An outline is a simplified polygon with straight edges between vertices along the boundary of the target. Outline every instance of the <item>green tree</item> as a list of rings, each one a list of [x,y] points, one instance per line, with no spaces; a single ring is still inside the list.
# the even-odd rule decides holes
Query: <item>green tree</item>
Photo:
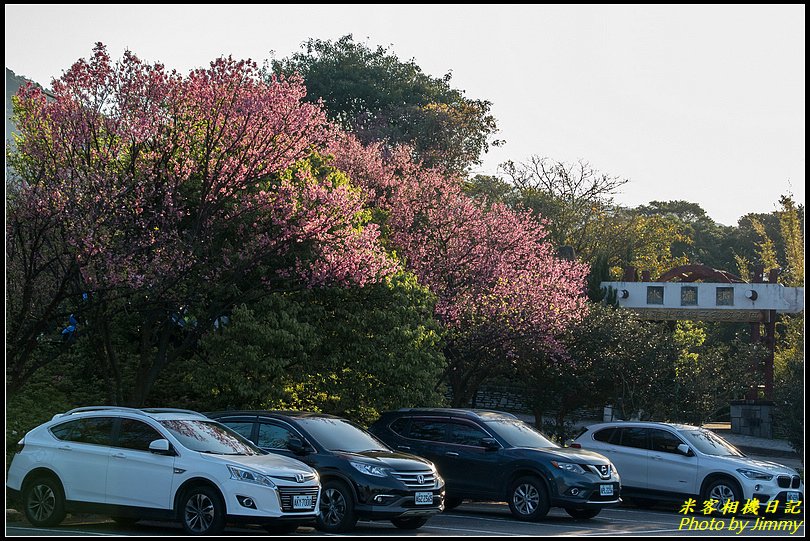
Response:
[[[381,141],[391,145],[408,144],[413,148],[414,157],[428,166],[437,166],[448,172],[461,173],[472,165],[480,163],[480,155],[500,141],[490,139],[497,132],[496,119],[490,114],[491,102],[464,97],[464,91],[451,87],[451,72],[439,78],[424,73],[414,60],[402,61],[387,47],[372,48],[356,41],[348,34],[335,41],[310,39],[303,46],[303,50],[284,59],[272,61],[272,72],[281,75],[302,74],[308,91],[307,99],[314,102],[322,99],[329,117],[346,130],[353,132],[365,143]]]
[[[348,417],[367,424],[385,410],[408,406],[441,404],[443,394],[437,384],[445,367],[437,324],[432,316],[435,298],[410,275],[399,274],[383,282],[354,288],[323,288],[268,296],[252,304],[239,307],[218,331],[204,338],[198,356],[184,364],[182,382],[164,378],[158,392],[165,396],[184,395],[197,408],[282,408],[315,410]]]

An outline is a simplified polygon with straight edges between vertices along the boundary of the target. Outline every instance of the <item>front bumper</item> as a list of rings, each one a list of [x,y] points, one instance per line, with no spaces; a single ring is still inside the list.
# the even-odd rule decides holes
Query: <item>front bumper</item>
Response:
[[[320,485],[279,486],[272,488],[249,483],[240,482],[227,484],[223,491],[226,503],[228,516],[235,520],[261,523],[278,519],[288,519],[302,523],[312,520],[317,516],[320,502]],[[294,496],[308,496],[310,504],[304,507],[293,506]]]
[[[442,512],[444,508],[445,489],[444,484],[434,488],[410,488],[393,478],[382,478],[378,479],[370,479],[365,483],[361,484],[355,481],[354,486],[357,495],[356,512],[361,518],[369,520],[389,520],[393,518],[428,516]],[[422,495],[431,494],[430,503],[417,503],[416,498],[418,492]]]

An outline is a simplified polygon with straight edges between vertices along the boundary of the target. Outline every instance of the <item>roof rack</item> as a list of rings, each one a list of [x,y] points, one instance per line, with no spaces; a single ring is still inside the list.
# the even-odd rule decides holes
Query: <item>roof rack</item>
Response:
[[[56,414],[53,419],[83,412],[112,410],[124,411],[140,415],[147,416],[151,413],[181,413],[192,414],[205,417],[200,413],[192,410],[172,408],[144,408],[140,409],[122,406],[114,406],[109,405],[105,406],[88,406],[75,408],[63,413]]]
[[[141,411],[148,413],[179,413],[192,414],[201,416],[205,415],[199,412],[187,409],[173,408],[142,408]]]

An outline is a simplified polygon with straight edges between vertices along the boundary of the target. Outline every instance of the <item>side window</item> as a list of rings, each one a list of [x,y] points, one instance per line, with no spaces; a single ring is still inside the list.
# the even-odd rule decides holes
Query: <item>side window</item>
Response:
[[[238,433],[247,439],[253,442],[252,438],[253,422],[231,421],[220,421],[224,425]]]
[[[143,422],[131,419],[121,419],[119,434],[114,446],[130,449],[148,451],[150,443],[155,440],[165,438],[160,433],[150,426]]]
[[[454,444],[481,447],[481,442],[482,438],[491,437],[484,430],[474,425],[466,423],[460,423],[454,422],[450,424],[450,433],[449,442]]]
[[[401,417],[392,422],[389,426],[392,431],[400,435],[405,435],[407,430],[408,420],[407,418]]]
[[[648,449],[647,439],[648,429],[639,427],[629,427],[621,429],[621,445],[623,446],[644,449]]]
[[[74,420],[51,428],[51,433],[60,440],[101,445],[110,445],[111,441],[113,423],[114,419],[107,417],[97,417]]]
[[[617,443],[618,439],[616,436],[619,432],[618,428],[613,427],[597,431],[599,432],[594,433],[593,438],[594,440],[606,443]]]
[[[446,435],[447,422],[439,420],[419,419],[412,419],[408,436],[411,438],[430,441],[445,441]]]
[[[651,440],[652,450],[654,451],[670,453],[678,453],[677,446],[685,442],[682,441],[676,436],[667,431],[658,429],[653,429],[651,432]]]
[[[286,449],[289,441],[291,437],[297,437],[291,431],[281,426],[273,424],[261,423],[259,427],[257,446],[264,448],[281,449]]]

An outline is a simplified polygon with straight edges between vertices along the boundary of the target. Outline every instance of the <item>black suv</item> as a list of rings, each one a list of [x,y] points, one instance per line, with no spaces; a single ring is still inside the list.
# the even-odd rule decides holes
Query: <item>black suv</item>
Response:
[[[206,414],[241,434],[266,451],[292,457],[304,462],[318,471],[322,487],[319,515],[316,522],[318,529],[332,533],[351,531],[358,520],[389,520],[400,529],[416,529],[425,524],[430,516],[444,510],[444,482],[431,462],[413,455],[394,451],[367,432],[345,419],[321,413],[281,411],[231,411]]]
[[[434,462],[446,482],[447,495],[445,504],[448,509],[459,505],[464,499],[508,502],[512,515],[521,520],[538,520],[544,517],[551,507],[563,507],[573,518],[593,518],[603,509],[620,504],[620,479],[611,461],[598,453],[560,447],[534,428],[508,413],[485,410],[439,409],[404,409],[383,414],[368,430],[395,449],[419,455]]]

